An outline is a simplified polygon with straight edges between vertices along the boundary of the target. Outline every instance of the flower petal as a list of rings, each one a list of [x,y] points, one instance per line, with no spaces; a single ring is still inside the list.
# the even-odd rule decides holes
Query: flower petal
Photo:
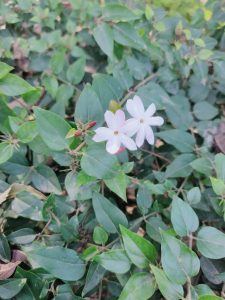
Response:
[[[140,125],[140,123],[137,119],[133,118],[129,118],[131,119],[128,119],[122,129],[122,132],[129,136],[133,136],[139,129]]]
[[[161,117],[152,117],[148,119],[148,124],[151,126],[159,126],[163,125],[164,121],[165,120]]]
[[[121,143],[118,137],[119,136],[115,136],[113,137],[109,140],[108,140],[106,144],[106,148],[107,152],[111,153],[109,154],[113,154],[117,153],[120,148]]]
[[[156,109],[155,104],[152,103],[147,109],[145,113],[147,117],[151,117],[156,111]]]
[[[137,147],[135,143],[131,138],[124,134],[121,134],[120,136],[120,140],[121,142],[127,149],[132,150],[137,150]]]
[[[128,112],[132,117],[136,118],[140,118],[140,117],[136,108],[136,106],[133,100],[132,99],[128,99],[126,103],[126,107]]]
[[[107,126],[113,130],[117,129],[116,128],[115,114],[114,113],[110,111],[106,111],[104,115],[104,116]]]
[[[145,134],[147,142],[151,145],[153,145],[155,141],[155,139],[153,131],[151,127],[147,126],[145,126]]]
[[[99,127],[99,128],[95,130],[95,134],[96,133],[92,139],[96,142],[100,142],[105,141],[109,139],[113,136],[113,131],[110,129],[106,127]]]
[[[144,144],[145,134],[145,126],[142,125],[142,127],[141,125],[137,133],[136,140],[136,144],[139,148],[140,147]]]
[[[115,115],[114,119],[117,127],[119,129],[124,125],[125,121],[125,115],[123,111],[121,110],[117,110],[115,114]]]
[[[134,102],[139,115],[140,116],[144,117],[143,116],[145,111],[142,100],[141,99],[139,96],[135,95],[133,99]]]

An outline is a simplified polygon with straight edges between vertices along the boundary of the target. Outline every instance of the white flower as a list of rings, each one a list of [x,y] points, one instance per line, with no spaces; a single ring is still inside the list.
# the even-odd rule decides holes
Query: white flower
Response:
[[[156,108],[154,104],[152,104],[148,107],[146,111],[145,110],[141,99],[138,95],[133,97],[135,98],[127,100],[126,106],[127,110],[132,117],[132,118],[127,120],[126,123],[125,129],[128,135],[132,137],[135,133],[136,135],[136,144],[139,148],[143,145],[145,138],[149,144],[153,145],[154,143],[154,134],[152,129],[151,126],[161,126],[164,122],[163,117],[153,116],[156,110]]]
[[[125,115],[123,111],[121,110],[117,110],[115,114],[110,111],[106,111],[104,115],[106,123],[108,127],[99,127],[99,128],[95,130],[95,134],[93,138],[94,141],[97,142],[107,141],[106,145],[106,149],[108,153],[114,154],[118,152],[120,150],[121,144],[130,150],[136,150],[137,148],[135,142],[127,135],[125,126],[126,124]]]

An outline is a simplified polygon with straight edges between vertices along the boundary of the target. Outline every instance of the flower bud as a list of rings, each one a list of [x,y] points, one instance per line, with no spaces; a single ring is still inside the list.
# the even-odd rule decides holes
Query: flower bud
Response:
[[[90,121],[88,124],[87,129],[89,129],[95,126],[96,125],[96,121]]]
[[[82,135],[82,131],[81,130],[77,130],[74,132],[74,136],[78,137]]]
[[[114,114],[117,110],[121,109],[121,107],[120,103],[116,102],[118,101],[112,100],[111,100],[109,104],[109,110],[113,112]]]

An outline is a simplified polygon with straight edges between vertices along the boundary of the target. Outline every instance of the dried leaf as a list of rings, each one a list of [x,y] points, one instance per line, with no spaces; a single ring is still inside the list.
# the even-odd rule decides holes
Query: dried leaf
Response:
[[[0,266],[0,280],[4,280],[10,277],[14,272],[17,266],[22,262],[26,260],[26,257],[24,253],[18,250],[13,250],[13,254],[11,262],[4,264],[1,263]]]

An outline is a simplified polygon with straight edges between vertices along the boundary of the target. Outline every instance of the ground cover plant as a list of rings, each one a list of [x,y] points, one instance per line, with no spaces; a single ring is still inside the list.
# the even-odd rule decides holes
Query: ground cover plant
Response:
[[[225,237],[224,230],[225,194],[225,100],[225,33],[225,16],[224,1],[185,1],[186,7],[182,2],[152,1],[8,0],[0,2],[0,194],[0,299],[35,299],[76,300],[80,299],[131,300],[163,299],[210,300],[223,299],[225,295]]]

